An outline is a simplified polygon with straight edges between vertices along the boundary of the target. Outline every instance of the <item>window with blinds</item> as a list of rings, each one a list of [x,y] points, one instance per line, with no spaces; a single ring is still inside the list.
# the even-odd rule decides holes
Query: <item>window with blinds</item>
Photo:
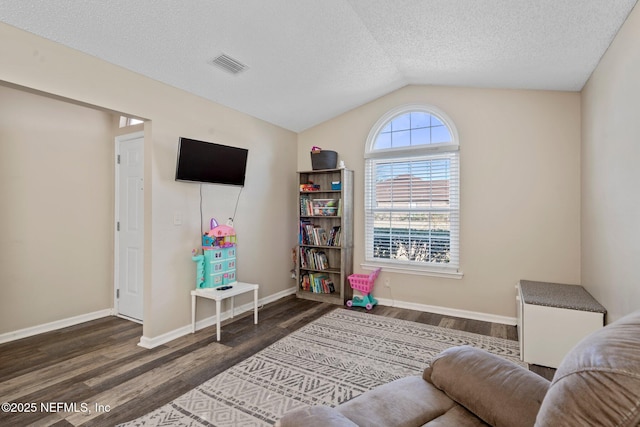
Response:
[[[408,268],[446,270],[459,271],[459,158],[457,134],[445,115],[430,108],[412,106],[391,112],[380,120],[369,135],[365,164],[365,227],[366,261],[370,263],[391,264]]]

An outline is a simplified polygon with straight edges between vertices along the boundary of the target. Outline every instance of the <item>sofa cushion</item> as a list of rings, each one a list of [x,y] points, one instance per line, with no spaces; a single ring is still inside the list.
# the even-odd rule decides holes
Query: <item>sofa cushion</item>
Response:
[[[565,357],[556,371],[549,390],[538,415],[536,426],[582,426],[589,425],[636,426],[640,425],[640,311],[636,311],[590,335],[577,344]]]
[[[310,426],[347,427],[356,425],[362,427],[415,427],[426,425],[454,425],[462,427],[484,425],[481,421],[450,399],[442,392],[419,376],[408,376],[380,386],[346,402],[335,408],[331,408],[324,406],[317,406],[295,410],[287,413],[277,422],[276,427]]]
[[[298,427],[302,426],[307,427],[359,427],[335,409],[327,406],[312,406],[296,410],[287,414],[286,416],[276,422],[275,427]]]
[[[420,426],[443,415],[457,404],[439,390],[418,376],[408,376],[380,386],[336,407],[338,411],[360,426],[375,427],[399,427]],[[467,413],[468,418],[474,416]]]
[[[446,393],[449,397],[492,426],[533,426],[539,409],[549,385],[547,380],[510,361],[482,350],[469,346],[457,346],[443,351],[433,360],[430,367],[425,370],[424,378]]]
[[[471,415],[465,408],[457,404],[455,406],[442,415],[426,423],[421,427],[485,427],[489,424],[484,423],[481,419]]]

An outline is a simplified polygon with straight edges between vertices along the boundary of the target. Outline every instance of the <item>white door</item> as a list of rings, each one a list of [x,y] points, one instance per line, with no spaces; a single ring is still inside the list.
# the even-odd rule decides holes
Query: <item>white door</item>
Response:
[[[142,132],[116,138],[117,155],[116,176],[116,222],[116,305],[118,314],[130,318],[143,321],[143,266],[144,260],[143,247],[144,215],[143,205],[144,185],[144,178],[143,150],[144,140]]]

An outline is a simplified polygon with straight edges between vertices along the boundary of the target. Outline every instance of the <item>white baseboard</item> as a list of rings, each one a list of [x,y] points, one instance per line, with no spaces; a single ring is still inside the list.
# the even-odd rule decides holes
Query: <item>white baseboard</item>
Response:
[[[382,305],[469,319],[477,320],[510,325],[516,325],[518,319],[510,317],[450,308],[413,303],[382,298],[378,298],[378,303]],[[114,309],[106,309],[98,311],[22,329],[15,331],[0,334],[0,344],[63,328],[109,316],[116,315]],[[191,324],[182,327],[156,337],[150,338],[142,336],[138,345],[145,348],[150,349],[158,346],[185,335],[191,333]],[[261,306],[296,293],[296,286],[260,299],[258,305]],[[215,325],[216,315],[201,320],[196,323],[196,330]],[[238,315],[253,310],[253,302],[236,307],[234,313]],[[223,321],[231,317],[231,311],[227,310],[220,315]]]
[[[190,324],[150,339],[149,337],[142,336],[138,345],[144,348],[151,349],[164,344],[180,337],[191,333],[191,324]],[[296,286],[258,300],[259,307],[282,298],[296,293]],[[216,323],[216,316],[214,315],[196,322],[196,330],[215,325]],[[234,314],[238,315],[249,311],[253,311],[254,307],[253,302],[234,307]],[[231,309],[221,313],[221,317],[222,321],[231,318]]]
[[[105,317],[114,315],[115,313],[113,309],[105,309],[102,310],[55,321],[6,333],[0,334],[0,344],[28,337],[39,334],[56,330],[89,321]]]
[[[432,313],[468,319],[476,320],[509,325],[516,325],[518,320],[514,317],[502,316],[485,313],[443,307],[413,303],[382,298],[378,298],[378,303],[381,305],[400,308]]]
[[[140,339],[138,346],[148,349],[151,349],[180,337],[186,335],[191,332],[191,327],[192,326],[188,325],[163,334],[156,337],[150,338],[143,336]]]

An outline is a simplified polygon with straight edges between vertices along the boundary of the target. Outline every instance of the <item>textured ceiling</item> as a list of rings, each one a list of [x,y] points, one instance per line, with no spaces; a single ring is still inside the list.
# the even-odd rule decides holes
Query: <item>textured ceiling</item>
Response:
[[[202,0],[175,1],[171,0],[0,0],[0,21],[28,31],[291,130],[301,131],[408,84],[580,91],[583,86],[637,0]],[[239,75],[231,75],[208,63],[222,52],[247,65],[247,69]]]

